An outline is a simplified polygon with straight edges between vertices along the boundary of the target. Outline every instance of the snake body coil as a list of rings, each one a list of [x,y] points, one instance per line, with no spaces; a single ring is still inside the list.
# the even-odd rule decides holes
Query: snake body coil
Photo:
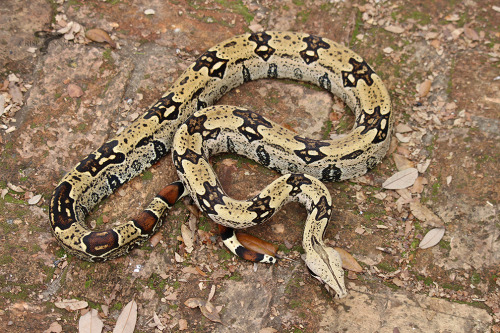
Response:
[[[379,162],[387,152],[392,124],[390,97],[381,80],[361,57],[345,47],[327,39],[307,34],[291,32],[262,32],[236,36],[213,47],[200,56],[150,109],[121,133],[82,160],[61,181],[54,193],[50,207],[50,221],[54,235],[67,251],[85,260],[102,261],[121,255],[148,239],[161,224],[160,215],[188,191],[201,208],[214,208],[217,204],[216,200],[230,200],[225,194],[214,194],[207,189],[195,188],[190,181],[200,170],[202,162],[193,155],[189,167],[192,175],[180,175],[183,181],[160,193],[139,217],[114,228],[100,232],[90,231],[85,225],[85,217],[103,198],[159,160],[171,149],[175,132],[193,114],[212,105],[226,92],[246,82],[263,78],[292,79],[311,83],[323,88],[342,98],[355,114],[354,128],[347,134],[335,140],[321,141],[300,137],[253,113],[240,118],[237,113],[248,112],[241,109],[230,109],[230,117],[211,121],[213,153],[223,146],[228,150],[241,153],[245,151],[263,165],[281,172],[300,173],[309,180],[312,176],[327,181],[338,181],[362,175]],[[235,128],[250,144],[237,148],[215,128],[225,122],[237,122]],[[322,235],[314,234],[310,245],[324,260],[331,254],[321,246]],[[241,228],[253,224],[245,220],[227,223],[229,227]],[[187,154],[174,148],[174,162],[179,166],[176,156]],[[226,219],[216,213],[208,213],[218,222]],[[311,194],[313,203],[321,194]],[[272,142],[264,144],[264,136]]]

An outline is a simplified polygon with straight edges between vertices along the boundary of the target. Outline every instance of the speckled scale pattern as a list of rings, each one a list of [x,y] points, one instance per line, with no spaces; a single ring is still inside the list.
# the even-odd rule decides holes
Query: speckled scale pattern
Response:
[[[161,222],[159,216],[175,202],[152,203],[140,217],[105,232],[93,232],[85,226],[85,216],[104,198],[167,154],[171,147],[175,132],[188,117],[197,111],[214,104],[223,94],[245,82],[262,78],[279,78],[299,80],[317,85],[342,98],[355,114],[355,125],[351,132],[339,140],[320,146],[305,139],[299,140],[293,158],[301,160],[305,165],[303,172],[314,175],[323,180],[336,181],[361,175],[381,160],[387,150],[392,126],[392,115],[389,95],[380,79],[363,59],[348,49],[328,39],[296,32],[261,32],[237,36],[216,45],[200,56],[147,112],[121,133],[90,154],[63,178],[55,190],[51,201],[49,218],[54,235],[66,250],[83,259],[91,261],[103,261],[126,253],[133,247],[142,244],[158,227]],[[258,160],[272,168],[287,164],[284,170],[296,172],[294,162],[276,162],[267,148],[259,146],[254,150]],[[315,175],[316,164],[322,164]],[[211,195],[216,199],[221,199],[215,193]],[[279,141],[279,130],[274,134]],[[251,138],[252,133],[247,130],[246,134]]]
[[[173,143],[172,154],[179,178],[193,198],[198,207],[217,223],[229,228],[246,228],[262,223],[273,216],[285,203],[292,201],[298,201],[306,207],[308,215],[305,225],[302,244],[306,254],[305,261],[311,271],[340,297],[346,294],[340,257],[337,251],[323,244],[323,236],[332,212],[332,202],[330,194],[324,184],[316,178],[306,174],[286,174],[280,177],[264,188],[259,194],[248,200],[235,200],[225,193],[216,174],[208,161],[211,154],[228,151],[227,141],[232,141],[231,151],[258,160],[258,146],[265,150],[277,144],[272,128],[288,136],[289,140],[279,141],[282,148],[279,152],[268,156],[269,161],[279,161],[286,155],[293,154],[293,148],[302,142],[294,140],[295,134],[252,111],[232,106],[212,106],[195,113],[177,130]],[[238,240],[234,232],[227,230],[221,235],[225,245],[236,255],[258,262],[273,263],[277,260],[272,256],[249,252]],[[285,171],[279,164],[272,164],[279,171]],[[309,140],[311,144],[316,140]]]

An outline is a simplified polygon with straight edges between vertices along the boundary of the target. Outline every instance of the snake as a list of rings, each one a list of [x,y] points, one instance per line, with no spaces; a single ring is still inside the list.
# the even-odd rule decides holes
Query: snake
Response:
[[[301,32],[266,31],[235,36],[210,48],[185,70],[157,102],[127,128],[83,159],[62,178],[54,191],[50,204],[49,217],[52,233],[65,250],[78,258],[92,262],[103,261],[121,256],[148,240],[162,224],[161,216],[183,196],[190,195],[199,208],[216,222],[230,229],[221,235],[228,249],[241,256],[246,251],[234,235],[232,228],[240,229],[260,224],[269,218],[287,201],[298,201],[304,204],[308,213],[303,235],[304,261],[311,274],[339,297],[346,296],[340,254],[324,244],[323,237],[332,212],[330,195],[322,181],[334,182],[361,176],[380,162],[388,150],[393,123],[393,114],[389,94],[381,79],[360,56],[348,48],[329,39]],[[317,140],[301,136],[245,108],[214,105],[229,90],[257,79],[289,79],[313,84],[341,98],[354,113],[354,125],[349,132],[330,140]],[[170,151],[180,179],[161,190],[141,213],[129,221],[103,231],[90,230],[84,220],[94,207],[118,188],[163,158]],[[208,162],[208,156],[222,152],[232,152],[246,156],[267,167],[283,174],[254,197],[244,201],[234,200],[225,193]],[[260,254],[253,257],[253,261],[274,262],[274,256]]]

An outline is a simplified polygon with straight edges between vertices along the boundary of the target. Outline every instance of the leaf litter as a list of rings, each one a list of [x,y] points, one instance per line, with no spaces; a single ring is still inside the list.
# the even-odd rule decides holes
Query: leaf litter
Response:
[[[437,98],[435,103],[424,100],[435,92],[435,88],[427,90],[427,81],[433,82],[433,76],[417,85],[417,96],[424,104],[423,108],[415,107],[412,111],[410,122],[414,131],[404,131],[396,129],[396,134],[405,134],[405,136],[396,136],[401,143],[410,148],[407,153],[400,154],[408,161],[417,164],[416,168],[420,174],[412,185],[396,190],[391,190],[385,187],[385,191],[377,193],[379,200],[383,200],[388,209],[392,209],[396,198],[402,208],[398,210],[404,222],[405,236],[412,233],[414,219],[428,223],[441,220],[429,208],[419,201],[421,192],[428,181],[425,181],[426,177],[433,181],[432,178],[424,175],[431,162],[431,158],[421,159],[417,157],[421,145],[419,141],[423,135],[443,128],[446,124],[443,120],[444,113],[448,112],[450,117],[455,121],[454,125],[463,126],[467,123],[466,117],[455,117],[453,111],[449,111],[445,103],[440,106],[441,101]],[[443,45],[447,37],[456,42],[468,39],[474,41],[482,38],[479,32],[467,24],[462,28],[457,28],[456,25],[460,18],[459,14],[452,13],[444,18],[451,24],[444,33],[438,28],[439,32],[435,32],[437,26],[430,24],[423,29],[425,37],[429,44],[435,48],[437,52],[443,52]],[[429,231],[420,242],[419,247],[428,246],[437,240],[442,232],[444,236],[444,228],[436,228]],[[381,24],[388,31],[403,36],[407,33],[412,33],[409,28],[390,21]],[[391,276],[387,275],[397,286],[404,286],[409,279],[403,270]],[[363,19],[367,24],[377,23],[377,13],[374,9],[368,16],[367,11],[363,11]],[[179,330],[187,329],[187,322],[183,318],[179,322]],[[384,53],[393,55],[399,52],[393,50]],[[380,273],[368,267],[368,273]],[[452,177],[448,176],[445,181],[450,184]],[[500,11],[497,6],[492,6],[493,10]],[[494,50],[492,58],[497,57]],[[13,99],[19,101],[19,95]],[[416,24],[414,29],[421,29]],[[17,94],[16,88],[11,91]],[[11,126],[10,129],[15,130],[15,126]],[[400,166],[396,168],[401,171]]]
[[[183,303],[190,308],[196,308],[198,307],[203,315],[204,316],[211,321],[214,322],[222,323],[219,313],[222,307],[216,307],[211,303],[211,299],[212,299],[215,293],[215,285],[212,285],[210,293],[206,301],[200,298],[190,298]]]

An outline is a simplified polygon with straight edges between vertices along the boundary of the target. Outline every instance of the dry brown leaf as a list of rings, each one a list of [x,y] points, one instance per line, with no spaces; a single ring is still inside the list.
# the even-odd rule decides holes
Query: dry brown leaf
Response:
[[[72,300],[64,300],[60,302],[55,302],[54,305],[58,308],[65,309],[69,311],[74,311],[86,308],[88,305],[87,301],[83,301],[75,299],[70,299]]]
[[[9,87],[9,93],[11,96],[12,100],[15,104],[22,105],[23,103],[23,97],[22,93],[20,89],[17,85],[13,84],[12,83]]]
[[[365,202],[367,198],[365,194],[361,191],[357,191],[356,194],[356,201],[359,203]]]
[[[480,38],[478,34],[474,29],[470,28],[467,26],[465,26],[464,29],[464,33],[466,37],[474,41],[478,41]]]
[[[412,221],[409,219],[408,219],[405,224],[405,236],[407,235],[411,232],[412,228]]]
[[[198,274],[204,277],[207,277],[207,274],[203,271],[197,266],[195,268]]]
[[[186,204],[186,207],[195,218],[199,218],[201,214],[201,212],[197,206],[192,204]]]
[[[87,38],[93,41],[102,43],[103,42],[107,42],[111,47],[116,48],[116,44],[111,38],[107,32],[101,29],[97,28],[89,30],[88,30],[85,35]]]
[[[96,309],[90,309],[92,310],[88,312],[84,315],[80,317],[79,321],[79,325],[78,327],[79,333],[98,333],[102,332],[103,327],[103,323],[101,319],[99,318],[98,313]]]
[[[410,168],[403,170],[396,173],[385,181],[382,186],[383,188],[388,189],[403,189],[413,185],[418,176],[418,171],[414,168]]]
[[[187,267],[183,267],[181,271],[184,273],[194,274],[198,274],[199,273],[197,269],[195,268],[197,267],[189,266],[185,266]]]
[[[203,315],[208,319],[213,322],[223,323],[221,322],[220,316],[217,310],[210,302],[206,302],[205,306],[201,306],[200,309]]]
[[[374,179],[374,178],[373,174],[366,174],[362,176],[361,176],[351,179],[351,181],[355,183],[373,186],[376,186],[377,184]]]
[[[188,327],[188,325],[187,320],[183,319],[180,319],[178,323],[179,326],[179,330],[182,331],[186,330]]]
[[[277,254],[278,246],[274,244],[265,241],[261,239],[248,234],[239,231],[236,235],[238,240],[244,247],[248,249],[262,254],[266,254],[271,256],[275,256]]]
[[[5,129],[5,133],[10,133],[16,130],[16,127],[14,126],[9,127],[6,131]]]
[[[197,231],[199,240],[204,244],[211,244],[212,242],[211,238],[212,234],[209,232],[203,231],[205,230],[198,229]]]
[[[383,49],[383,52],[387,54],[390,54],[394,52],[394,51],[391,47],[387,47]]]
[[[454,30],[451,32],[451,34],[453,40],[457,40],[459,37],[464,31],[464,29],[463,28],[459,28]]]
[[[77,98],[81,97],[84,93],[82,89],[82,88],[75,84],[72,83],[67,86],[67,92],[69,96],[73,98]]]
[[[412,198],[412,196],[411,192],[407,189],[399,189],[395,191],[397,192],[396,193],[400,195],[401,198],[408,201],[408,204]]]
[[[137,319],[137,304],[134,299],[124,307],[117,320],[113,333],[133,333],[134,331]]]
[[[363,271],[363,269],[352,255],[346,251],[341,248],[335,247],[334,249],[339,253],[342,260],[342,267],[347,270],[359,273]]]
[[[384,29],[387,31],[398,34],[402,33],[406,30],[405,29],[399,26],[389,25],[390,26],[386,26]]]
[[[252,32],[256,33],[255,32],[263,31],[265,29],[261,26],[263,25],[257,24],[253,24],[249,26],[248,25],[248,30],[249,28]]]
[[[396,152],[401,155],[404,156],[409,156],[411,155],[411,151],[409,150],[407,146],[399,146],[396,148]]]
[[[445,16],[445,20],[452,22],[454,22],[460,20],[460,18],[458,14],[452,14]]]
[[[58,30],[57,32],[63,34],[64,34],[64,38],[67,40],[74,40],[76,35],[81,31],[82,31],[82,26],[76,22],[71,21],[63,28]]]
[[[283,224],[274,224],[271,226],[273,230],[273,232],[278,233],[283,233],[285,232],[285,228]]]
[[[43,332],[44,333],[61,333],[62,331],[62,326],[56,321],[54,322],[52,322],[48,329]]]
[[[234,167],[236,167],[238,163],[238,161],[232,158],[224,158],[220,163],[225,166]]]
[[[214,322],[217,322],[221,323],[221,320],[217,310],[211,303],[202,299],[198,298],[190,298],[183,303],[190,308],[194,308],[199,307],[203,315],[210,320]]]
[[[434,49],[439,50],[441,46],[441,42],[437,39],[433,40],[430,43],[430,44]]]
[[[185,249],[187,253],[191,253],[192,252],[194,248],[193,247],[194,242],[193,235],[192,231],[184,224],[182,224],[181,227],[181,233],[183,241],[185,245]]]
[[[190,308],[194,308],[202,306],[206,303],[205,301],[199,298],[189,298],[183,303]]]
[[[405,170],[409,168],[413,168],[414,166],[413,162],[408,159],[400,154],[394,153],[392,156],[398,170],[401,171]]]
[[[434,31],[427,31],[425,34],[425,39],[429,40],[437,38],[439,35],[439,33]]]
[[[401,280],[399,278],[395,277],[396,278],[393,278],[392,282],[399,287],[404,287],[405,283]]]
[[[4,107],[5,101],[5,96],[2,94],[0,94],[0,116],[2,116],[4,114],[5,110],[5,105]],[[1,141],[0,141],[1,144],[3,142]]]
[[[176,252],[174,254],[175,261],[179,263],[185,262],[184,261],[183,257]]]
[[[188,224],[190,231],[191,229],[193,240],[195,236],[194,234],[197,229],[197,224],[199,216],[198,217],[193,214],[190,214],[188,221]]]
[[[425,222],[426,222],[437,225],[442,225],[441,219],[428,208],[417,201],[414,201],[410,202],[410,210],[415,217],[419,220]]]
[[[404,135],[400,133],[396,133],[395,135],[399,142],[404,143],[409,143],[411,141],[411,137],[409,136],[404,136]]]
[[[413,130],[411,127],[405,124],[399,124],[395,127],[395,131],[398,133],[405,133],[412,132]]]
[[[484,99],[488,102],[497,103],[495,104],[500,104],[500,98],[496,98],[484,97]]]
[[[23,193],[21,192],[25,192],[26,191],[19,186],[9,183],[7,183],[7,186],[12,190],[16,192]]]
[[[174,292],[170,294],[165,297],[166,300],[173,301],[177,300],[177,297],[178,293],[176,292]]]
[[[216,288],[215,285],[212,285],[211,290],[207,299],[208,302],[210,302],[213,297],[214,297]]]
[[[424,173],[426,171],[430,164],[431,160],[432,159],[427,159],[425,162],[421,163],[420,162],[417,166],[417,169],[420,173]]]
[[[29,205],[34,205],[38,203],[41,199],[42,195],[38,194],[39,195],[36,195],[29,199],[28,202]]]
[[[109,314],[109,309],[108,305],[102,304],[101,303],[101,307],[104,317],[107,317]]]
[[[422,193],[424,188],[424,185],[427,184],[427,180],[423,177],[418,177],[412,187],[411,190],[412,193]]]
[[[365,231],[366,230],[362,227],[358,227],[355,229],[355,233],[362,235]]]
[[[429,231],[424,237],[420,243],[419,246],[420,249],[425,249],[429,248],[438,244],[443,237],[445,232],[445,228],[434,228]]]
[[[155,328],[156,327],[161,331],[162,331],[167,327],[165,327],[156,313],[155,311],[154,313],[153,320],[155,324]]]
[[[15,83],[20,82],[19,76],[18,78],[14,73],[12,73],[8,75],[8,80],[9,82],[13,82]]]
[[[419,85],[418,90],[419,95],[420,97],[424,97],[427,96],[430,91],[432,85],[432,81],[427,79]]]
[[[151,247],[155,247],[161,240],[162,238],[162,234],[159,232],[158,232],[150,238],[149,242],[150,242]]]

